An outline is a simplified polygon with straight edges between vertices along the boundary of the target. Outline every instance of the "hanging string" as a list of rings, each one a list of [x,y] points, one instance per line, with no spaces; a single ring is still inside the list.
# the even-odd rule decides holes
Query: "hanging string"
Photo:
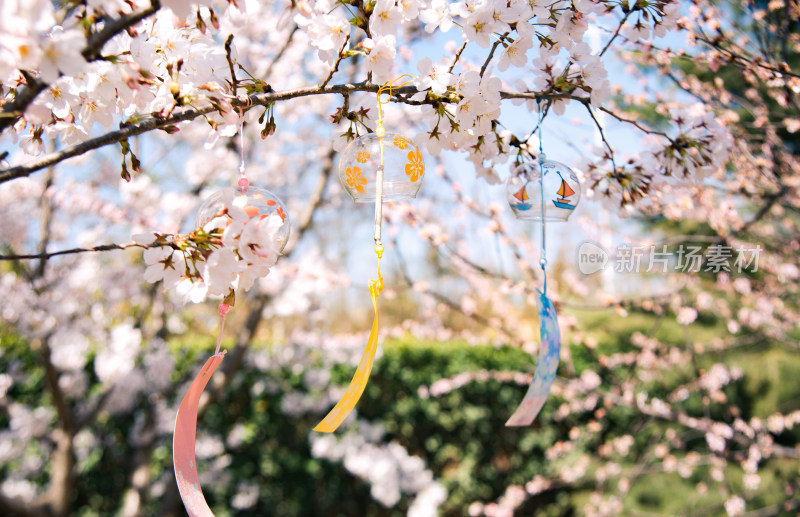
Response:
[[[388,91],[391,99],[392,90],[398,89],[411,83],[414,78],[409,74],[404,74],[388,81],[378,88],[377,93],[378,115],[376,134],[378,133],[378,128],[383,129],[383,124],[382,104],[381,95]],[[398,85],[393,84],[404,77],[408,77],[411,79],[402,83]],[[382,135],[378,134],[379,138],[382,138]]]
[[[376,176],[376,193],[374,239],[376,246],[375,250],[378,255],[379,260],[383,250],[381,239],[382,207],[384,164],[384,143],[385,129],[383,125],[382,94],[388,91],[391,100],[392,90],[397,89],[409,84],[413,81],[413,77],[408,74],[403,74],[379,87],[376,93],[378,112],[378,117],[375,132],[379,141],[380,157],[380,161]],[[410,79],[399,85],[393,84],[404,77],[409,77]]]
[[[215,351],[215,355],[219,355],[220,351],[221,342],[225,323],[226,316],[230,309],[229,305],[223,302],[218,306],[218,310],[220,315],[221,320],[219,333]]]
[[[240,165],[239,170],[240,174],[240,178],[238,181],[238,185],[242,191],[249,186],[249,182],[246,177],[245,166],[245,148],[243,128],[244,124],[244,112],[243,110],[239,112],[241,116],[240,125],[240,129],[239,133],[240,137]]]
[[[537,125],[539,136],[539,155],[538,159],[540,171],[540,175],[539,179],[540,185],[541,203],[540,207],[541,211],[542,231],[541,235],[542,247],[542,255],[540,259],[540,265],[543,276],[543,294],[547,294],[547,281],[546,266],[547,262],[546,253],[546,229],[545,208],[544,185],[544,173],[543,164],[546,159],[546,156],[543,151],[542,134],[542,125],[546,108],[542,109],[541,99],[538,99],[537,102],[539,110],[539,120]]]

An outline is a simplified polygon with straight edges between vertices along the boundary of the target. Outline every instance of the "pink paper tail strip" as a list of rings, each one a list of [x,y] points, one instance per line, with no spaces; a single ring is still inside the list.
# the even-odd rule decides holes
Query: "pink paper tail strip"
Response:
[[[547,398],[555,378],[560,356],[560,333],[555,308],[546,295],[539,291],[539,297],[537,301],[540,323],[540,336],[541,342],[536,370],[532,381],[520,405],[506,423],[506,426],[527,426],[531,424],[542,408]]]
[[[203,392],[211,377],[225,356],[224,351],[209,358],[190,386],[180,405],[177,414],[173,438],[173,461],[176,480],[183,503],[190,517],[210,517],[214,516],[205,499],[200,486],[197,470],[195,451],[196,425],[197,421],[198,405]]]

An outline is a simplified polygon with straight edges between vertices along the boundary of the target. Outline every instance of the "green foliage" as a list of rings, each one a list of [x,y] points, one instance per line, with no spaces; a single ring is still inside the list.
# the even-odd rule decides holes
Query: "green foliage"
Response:
[[[510,484],[523,485],[538,476],[557,481],[561,472],[587,457],[589,473],[616,462],[632,487],[624,500],[626,510],[677,515],[723,508],[725,483],[741,492],[743,474],[735,468],[726,471],[724,484],[713,481],[705,465],[685,476],[664,470],[653,449],[671,429],[684,433],[678,437],[686,443],[684,452],[710,457],[704,438],[663,421],[646,418],[630,407],[606,407],[601,419],[595,410],[573,411],[557,420],[554,413],[564,401],[553,395],[532,427],[508,429],[503,425],[525,393],[526,386],[496,381],[471,381],[443,394],[422,396],[420,388],[468,371],[534,371],[535,360],[517,348],[468,345],[464,342],[423,342],[407,339],[386,342],[357,410],[359,418],[383,425],[385,442],[395,441],[423,460],[449,494],[440,511],[443,516],[462,516],[473,501],[495,502]],[[370,497],[370,486],[350,473],[341,463],[312,457],[310,436],[321,414],[287,415],[281,407],[288,393],[306,392],[302,371],[287,366],[266,374],[246,362],[202,415],[198,423],[199,434],[217,436],[227,445],[221,456],[198,460],[201,473],[221,457],[228,463],[214,482],[203,487],[207,500],[218,516],[398,516],[406,514],[412,499],[405,497],[394,508],[385,508]],[[101,414],[91,431],[99,440],[78,462],[73,514],[83,517],[117,513],[130,477],[129,467],[137,433],[155,424],[147,419],[150,400],[141,400],[132,413],[119,415]],[[800,381],[790,373],[800,370],[800,360],[788,351],[759,344],[715,357],[700,358],[700,369],[717,360],[743,368],[744,379],[729,386],[724,393],[745,418],[796,408]],[[626,372],[600,369],[596,357],[631,350],[630,337],[634,332],[649,332],[675,347],[685,347],[683,328],[670,319],[632,311],[626,318],[607,314],[579,314],[585,328],[599,339],[595,352],[577,343],[569,347],[578,376],[585,368],[601,373],[603,384],[596,390],[604,391]],[[50,406],[36,348],[9,333],[0,336],[3,371],[24,372],[25,381],[15,384],[7,397],[16,403]],[[517,515],[579,515],[597,484],[579,479],[528,498]],[[751,500],[764,506],[778,502],[783,485],[796,473],[797,462],[770,460],[761,469],[762,485]],[[173,408],[205,352],[199,347],[184,347],[177,341],[171,346],[177,362],[170,397]],[[150,476],[154,483],[171,484],[171,437],[163,435],[151,449]],[[648,384],[649,395],[662,397],[694,376],[688,365]],[[257,506],[241,512],[230,505],[240,479],[259,486]],[[692,338],[706,341],[721,333],[721,323],[712,318],[690,326]],[[629,434],[634,440],[627,452],[600,453],[605,443]],[[544,453],[578,429],[574,448],[548,460]],[[331,383],[346,385],[353,373],[352,366],[341,366],[333,370]],[[702,415],[704,408],[696,393],[682,405],[689,414]],[[800,440],[796,429],[779,435],[776,442],[793,448]],[[156,496],[146,501],[146,514],[160,514],[163,502]],[[6,412],[0,410],[0,428],[10,424]],[[616,478],[607,482],[606,491],[618,491]],[[708,487],[704,494],[696,491],[700,481]],[[48,473],[44,469],[39,483],[46,484]],[[0,474],[16,466],[3,465]]]

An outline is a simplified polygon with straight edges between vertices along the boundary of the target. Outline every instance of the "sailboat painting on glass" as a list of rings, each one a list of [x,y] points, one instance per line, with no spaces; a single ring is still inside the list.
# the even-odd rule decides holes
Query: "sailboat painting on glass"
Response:
[[[524,186],[515,193],[513,195],[514,198],[520,202],[514,204],[514,208],[525,211],[530,209],[533,206],[527,202],[529,199],[525,186]]]
[[[567,198],[575,194],[575,193],[559,173],[559,177],[561,178],[561,184],[559,189],[557,192],[559,198],[553,201],[554,205],[559,208],[571,210],[574,210],[575,205],[571,204]]]

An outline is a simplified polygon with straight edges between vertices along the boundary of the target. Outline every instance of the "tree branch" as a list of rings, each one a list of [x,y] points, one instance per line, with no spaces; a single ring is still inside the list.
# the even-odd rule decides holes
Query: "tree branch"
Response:
[[[0,170],[0,183],[23,177],[68,159],[105,146],[151,131],[191,120],[217,110],[213,104],[198,108],[186,108],[167,117],[151,117],[136,123],[125,126],[120,129],[60,150],[22,165]],[[313,95],[338,94],[348,94],[356,92],[377,92],[380,85],[369,82],[362,82],[320,86],[314,86],[279,92],[258,93],[248,97],[247,101],[235,100],[231,103],[234,108],[248,108],[253,105],[265,106],[272,103]],[[586,104],[589,100],[569,94],[557,94],[525,92],[499,92],[502,99],[572,99]],[[413,85],[394,89],[395,95],[412,95],[419,92]],[[618,120],[631,123],[649,134],[658,134],[668,138],[665,134],[649,130],[640,126],[634,121],[625,120],[611,113]],[[425,102],[413,102],[402,97],[397,97],[401,102],[418,105]]]
[[[53,398],[53,403],[56,409],[60,426],[54,430],[52,435],[56,445],[51,457],[51,473],[45,498],[49,507],[49,514],[56,516],[64,516],[68,515],[75,478],[74,466],[75,460],[73,445],[73,439],[75,434],[74,419],[70,408],[58,383],[58,374],[51,360],[51,350],[48,342],[49,336],[43,339],[41,347],[42,361],[48,388]]]
[[[634,120],[625,118],[606,108],[601,106],[598,109],[603,112],[608,114],[617,120],[624,123],[628,123],[632,125],[644,133],[654,135],[661,136],[674,143],[674,140],[667,135],[666,133],[650,129],[643,126]],[[585,102],[589,102],[587,98]]]

